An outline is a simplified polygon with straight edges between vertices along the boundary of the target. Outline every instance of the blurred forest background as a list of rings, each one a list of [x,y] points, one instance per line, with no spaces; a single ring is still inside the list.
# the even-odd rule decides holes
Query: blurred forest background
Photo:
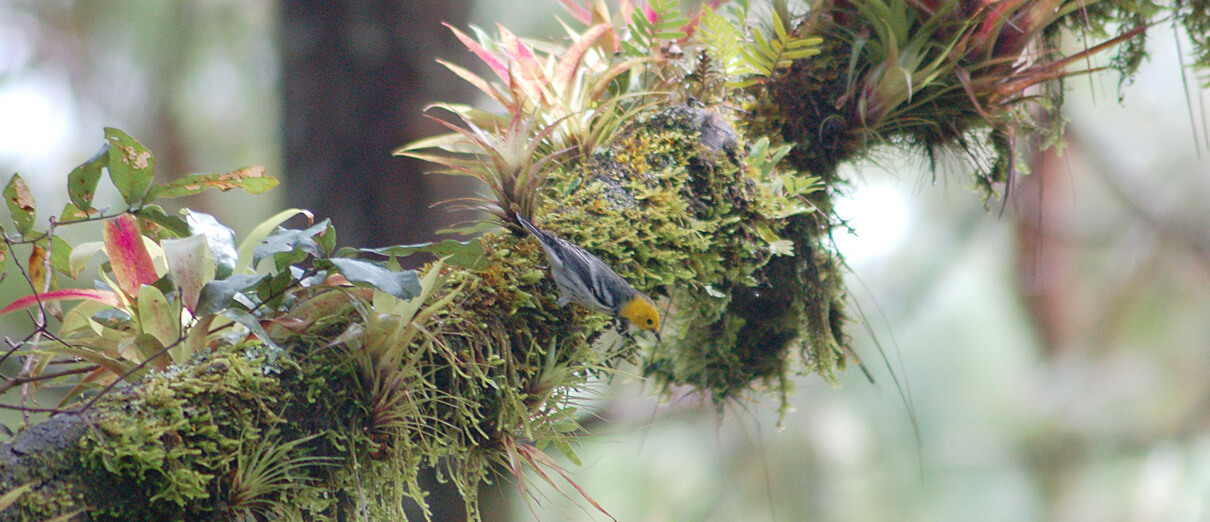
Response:
[[[755,397],[720,414],[711,403],[689,393],[659,402],[635,379],[620,378],[585,400],[597,414],[580,448],[584,466],[567,465],[574,479],[619,521],[830,520],[1210,520],[1210,205],[1210,153],[1202,75],[1181,69],[1182,36],[1166,26],[1149,32],[1150,60],[1133,83],[1122,85],[1114,73],[1068,80],[1066,149],[1038,155],[1001,215],[998,200],[986,208],[957,157],[933,175],[921,157],[902,157],[892,150],[850,169],[852,190],[837,207],[856,235],[835,238],[853,269],[848,287],[866,317],[848,328],[879,384],[851,370],[837,390],[812,377],[801,378],[793,411],[778,430],[774,402]],[[473,188],[464,181],[419,174],[428,167],[390,156],[391,149],[437,130],[420,111],[430,101],[472,102],[471,91],[433,61],[437,56],[471,67],[469,56],[440,24],[491,26],[497,22],[532,38],[559,34],[556,0],[520,4],[483,1],[254,2],[211,0],[186,2],[13,0],[0,3],[0,173],[21,172],[44,209],[62,207],[66,174],[101,147],[103,126],[120,127],[155,151],[159,179],[261,164],[286,187],[257,198],[238,192],[205,195],[184,204],[213,214],[242,233],[283,207],[304,207],[335,220],[341,244],[364,246],[418,242],[459,218],[429,204]],[[600,514],[549,490],[533,507],[541,520],[605,520]],[[485,498],[487,520],[533,519],[506,480]],[[920,435],[918,448],[909,415],[875,343],[880,343],[914,407]],[[23,289],[13,279],[0,286],[0,301],[9,302]],[[10,337],[27,325],[11,316],[0,327]]]

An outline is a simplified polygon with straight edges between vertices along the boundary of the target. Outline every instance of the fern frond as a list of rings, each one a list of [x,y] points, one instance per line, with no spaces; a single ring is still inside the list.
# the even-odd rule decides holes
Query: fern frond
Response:
[[[756,71],[745,61],[743,36],[738,28],[723,16],[712,9],[705,7],[700,22],[701,40],[720,65],[724,75],[728,77],[735,77],[750,74]]]
[[[753,31],[751,43],[743,49],[744,58],[748,66],[754,69],[757,75],[770,76],[778,69],[787,67],[795,61],[819,54],[818,46],[823,40],[818,37],[808,37],[792,36],[786,31],[785,25],[775,10],[772,14],[772,24],[774,31],[774,38],[770,39],[759,31]]]
[[[698,28],[702,33],[701,42],[720,65],[723,74],[728,78],[727,85],[733,88],[742,88],[753,84],[798,60],[819,54],[818,46],[823,40],[818,37],[804,37],[790,34],[787,25],[775,9],[770,14],[773,34],[769,36],[751,27],[746,23],[747,5],[741,5],[731,10],[731,16],[737,18],[737,23],[708,7],[703,9]]]
[[[688,35],[682,29],[691,22],[681,12],[678,0],[651,0],[647,6],[632,11],[628,37],[623,43],[624,50],[633,55],[642,56],[649,54],[650,50],[661,42],[683,39]]]

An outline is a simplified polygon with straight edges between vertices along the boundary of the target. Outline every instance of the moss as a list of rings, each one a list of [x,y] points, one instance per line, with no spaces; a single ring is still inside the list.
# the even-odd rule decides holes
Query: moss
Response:
[[[60,515],[86,509],[88,504],[84,500],[82,494],[68,489],[58,488],[39,488],[20,497],[21,520],[48,520]]]
[[[820,246],[827,222],[799,199],[810,196],[812,206],[827,208],[826,192],[799,194],[785,189],[785,170],[761,177],[748,166],[748,149],[721,114],[693,105],[666,108],[631,126],[606,150],[577,168],[554,173],[548,179],[547,203],[538,214],[541,225],[598,255],[639,290],[669,297],[667,322],[672,332],[647,352],[642,366],[658,387],[688,384],[710,393],[718,401],[729,399],[764,382],[786,391],[798,346],[810,365],[806,368],[830,379],[837,364],[843,363],[843,339],[828,320],[843,317],[843,295],[834,254]],[[772,245],[779,240],[793,245],[792,252],[778,251]]]
[[[846,64],[840,59],[816,59],[796,61],[767,85],[767,96],[760,96],[748,108],[746,119],[753,135],[764,135],[781,142],[796,144],[789,157],[790,162],[798,169],[812,173],[830,183],[836,179],[836,170],[840,164],[864,153],[868,145],[860,132],[863,127],[859,117],[851,111],[846,111],[835,102],[846,95],[847,84]],[[841,38],[824,38],[820,57],[847,57],[851,52],[847,43]]]
[[[490,457],[481,453],[485,450],[499,458],[498,445],[502,438],[546,439],[563,436],[552,429],[551,409],[584,384],[590,375],[599,375],[605,355],[592,347],[592,340],[608,327],[608,318],[574,306],[556,307],[558,292],[545,270],[545,256],[537,242],[526,236],[509,234],[483,236],[484,258],[471,270],[450,272],[445,291],[457,291],[460,297],[448,310],[442,330],[452,352],[458,354],[449,369],[435,374],[434,385],[450,397],[434,402],[429,414],[458,429],[438,457],[446,457],[444,468],[461,489],[470,489],[488,476]],[[573,367],[552,380],[553,368]]]
[[[100,507],[92,514],[99,519],[130,520],[222,514],[228,507],[226,495],[237,452],[287,422],[280,414],[282,404],[293,398],[283,387],[278,373],[296,374],[285,356],[277,357],[278,365],[266,364],[266,346],[256,343],[219,349],[192,364],[149,375],[136,387],[104,397],[97,404],[96,428],[81,438],[83,466],[118,478],[123,495],[122,502]],[[300,434],[308,427],[294,426],[288,430]],[[131,497],[144,500],[131,503]]]
[[[107,475],[124,496],[122,504],[96,505],[96,518],[122,520],[179,518],[221,520],[246,510],[289,517],[339,518],[356,516],[363,507],[372,519],[399,519],[403,497],[425,502],[416,477],[420,466],[433,466],[465,496],[468,512],[477,517],[477,487],[500,470],[518,473],[533,449],[552,445],[569,454],[578,416],[574,395],[592,379],[607,378],[618,360],[639,360],[658,385],[693,384],[723,401],[766,383],[786,392],[796,346],[824,346],[808,353],[835,353],[837,278],[827,253],[804,238],[818,238],[820,221],[804,201],[812,192],[788,189],[780,173],[758,172],[748,162],[749,150],[722,116],[699,107],[666,108],[630,128],[592,161],[552,174],[538,223],[599,255],[642,291],[668,297],[666,341],[654,345],[611,335],[612,319],[577,306],[557,307],[559,292],[547,271],[545,253],[532,237],[511,232],[480,237],[483,255],[473,266],[426,268],[423,319],[405,313],[407,302],[349,288],[320,299],[319,290],[301,289],[291,294],[290,306],[320,319],[301,335],[282,328],[281,350],[257,341],[222,346],[166,372],[152,372],[136,386],[98,401],[95,429],[83,438],[80,459],[89,472]],[[234,478],[256,449],[290,446],[274,465],[307,464],[291,471],[292,484],[269,485],[251,493]],[[837,358],[812,357],[813,368],[826,375]]]

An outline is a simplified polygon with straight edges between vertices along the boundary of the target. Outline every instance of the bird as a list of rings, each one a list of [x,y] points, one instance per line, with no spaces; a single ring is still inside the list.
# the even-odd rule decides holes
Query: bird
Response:
[[[516,214],[517,222],[540,242],[550,263],[551,274],[562,294],[556,304],[561,307],[571,303],[575,303],[595,311],[611,315],[619,325],[623,320],[642,330],[655,332],[658,341],[661,317],[658,309],[649,297],[638,291],[600,259],[577,245],[538,228],[523,216]]]

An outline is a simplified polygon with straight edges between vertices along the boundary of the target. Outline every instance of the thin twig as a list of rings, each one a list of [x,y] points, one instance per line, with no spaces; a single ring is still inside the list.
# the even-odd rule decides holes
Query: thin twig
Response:
[[[45,235],[46,241],[46,247],[43,253],[42,265],[43,271],[40,291],[27,272],[22,270],[23,274],[28,281],[38,303],[35,322],[36,328],[31,340],[31,344],[36,345],[41,341],[41,336],[47,327],[45,303],[38,296],[49,291],[53,274],[51,264],[51,260],[53,253],[53,242],[56,219],[52,216],[49,221],[49,226]],[[17,380],[27,379],[37,359],[34,353],[26,356],[22,369],[17,376]],[[28,381],[21,385],[20,404],[23,408],[29,401],[30,383]],[[29,411],[22,409],[22,418],[25,423],[29,423]],[[33,249],[39,248],[34,244]]]
[[[40,381],[53,379],[59,377],[84,373],[88,373],[94,371],[100,367],[99,365],[91,365],[82,367],[69,369],[51,373],[42,373],[36,376],[16,377],[0,386],[0,393],[3,393],[12,388],[19,385],[24,385]]]

